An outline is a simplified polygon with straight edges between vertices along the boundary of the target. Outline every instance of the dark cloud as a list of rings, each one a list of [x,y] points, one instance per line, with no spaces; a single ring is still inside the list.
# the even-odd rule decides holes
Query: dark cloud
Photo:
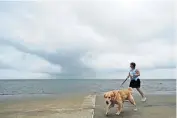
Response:
[[[63,51],[65,52],[59,51],[55,53],[52,53],[46,52],[42,50],[33,50],[26,47],[24,45],[17,42],[15,42],[11,40],[1,39],[0,41],[1,45],[8,45],[12,46],[22,52],[27,53],[38,56],[42,58],[52,64],[59,65],[62,67],[62,72],[61,74],[45,72],[53,76],[60,78],[69,78],[67,77],[76,78],[89,78],[90,76],[93,77],[95,76],[95,72],[90,68],[89,68],[81,62],[80,58],[84,55],[85,51],[84,50],[80,51],[76,50],[70,51]]]

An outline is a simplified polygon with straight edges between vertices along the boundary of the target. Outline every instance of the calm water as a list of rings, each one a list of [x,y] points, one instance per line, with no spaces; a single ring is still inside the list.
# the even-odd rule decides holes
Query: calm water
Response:
[[[40,96],[49,95],[63,95],[79,93],[80,94],[88,94],[96,92],[97,93],[101,93],[110,90],[115,89],[119,89],[121,84],[124,80],[87,80],[73,79],[75,80],[69,79],[64,79],[62,80],[58,79],[54,79],[52,80],[0,80],[0,99],[7,97],[13,98],[15,96],[27,96],[36,95]],[[158,94],[156,93],[169,94],[175,94],[176,92],[176,80],[174,79],[168,79],[164,80],[141,80],[142,82],[142,89],[147,93]],[[125,88],[128,87],[129,81],[129,79],[124,85]]]

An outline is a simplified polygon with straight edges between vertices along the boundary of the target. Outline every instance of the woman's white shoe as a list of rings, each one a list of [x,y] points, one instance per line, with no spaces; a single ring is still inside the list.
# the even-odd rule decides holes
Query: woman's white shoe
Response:
[[[146,97],[144,97],[140,100],[144,102],[146,101]]]

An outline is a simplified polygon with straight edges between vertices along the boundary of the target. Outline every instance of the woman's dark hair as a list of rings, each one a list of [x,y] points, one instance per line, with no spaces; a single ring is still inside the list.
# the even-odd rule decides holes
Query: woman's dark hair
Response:
[[[134,62],[133,62],[131,62],[130,65],[132,65],[135,69],[136,65]]]

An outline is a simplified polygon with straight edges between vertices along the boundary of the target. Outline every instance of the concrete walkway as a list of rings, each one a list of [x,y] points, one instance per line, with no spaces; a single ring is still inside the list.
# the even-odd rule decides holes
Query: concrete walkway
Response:
[[[51,116],[48,117],[53,118],[93,118],[94,116],[94,111],[95,105],[96,95],[90,95],[86,96],[81,106],[82,107],[78,109],[74,109],[76,110],[69,113],[66,113],[54,114]]]
[[[136,96],[135,98],[136,104],[137,102],[138,111],[133,111],[133,107],[134,108],[129,102],[125,102],[124,106],[124,110],[123,111],[119,116],[115,115],[116,111],[116,107],[112,108],[111,109],[107,117],[105,114],[105,109],[106,107],[105,102],[103,96],[104,95],[98,95],[96,98],[96,107],[94,113],[94,118],[176,118],[176,99],[175,95],[160,95],[148,96],[148,98],[146,102],[141,102],[140,100],[140,96]]]

